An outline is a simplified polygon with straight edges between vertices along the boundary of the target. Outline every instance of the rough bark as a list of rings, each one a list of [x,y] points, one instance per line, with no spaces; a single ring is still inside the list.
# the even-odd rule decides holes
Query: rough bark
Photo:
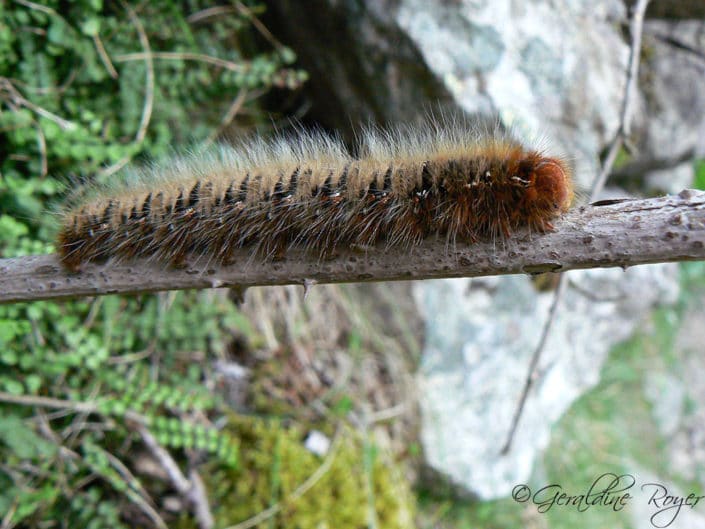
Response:
[[[0,260],[0,303],[59,298],[194,288],[231,287],[241,288],[260,285],[335,283],[402,280],[525,273],[560,272],[573,269],[620,266],[625,267],[641,264],[705,259],[705,192],[685,190],[677,196],[600,202],[575,208],[555,223],[555,231],[542,234],[518,233],[509,239],[471,244],[449,244],[444,240],[428,240],[409,250],[387,249],[383,245],[365,250],[341,249],[337,256],[326,260],[292,250],[284,260],[267,262],[251,257],[245,249],[236,256],[237,262],[231,266],[218,268],[211,266],[203,259],[195,260],[182,270],[140,261],[100,265],[90,264],[79,274],[67,272],[53,255],[33,256]]]

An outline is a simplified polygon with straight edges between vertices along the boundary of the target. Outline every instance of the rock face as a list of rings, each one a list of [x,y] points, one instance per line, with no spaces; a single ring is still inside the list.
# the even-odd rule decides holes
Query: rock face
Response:
[[[550,428],[580,394],[598,382],[600,370],[611,346],[627,337],[652,304],[678,292],[674,266],[629,270],[577,272],[569,277],[580,290],[569,290],[544,353],[540,383],[531,392],[511,451],[505,457],[499,453],[507,437],[533,350],[538,342],[553,294],[538,294],[526,276],[416,284],[417,300],[427,315],[427,341],[420,373],[423,446],[429,465],[464,490],[488,499],[508,495],[513,486],[528,479],[537,454],[548,444]],[[629,50],[615,23],[625,20],[625,9],[620,1],[517,3],[507,1],[450,3],[407,0],[401,3],[396,19],[418,45],[432,71],[442,80],[462,107],[471,112],[497,111],[520,131],[542,131],[550,146],[571,154],[579,183],[587,187],[599,170],[598,154],[618,127]],[[595,293],[595,297],[619,300],[601,302],[583,293]]]
[[[269,2],[265,22],[283,42],[295,49],[301,64],[311,75],[301,98],[287,108],[307,121],[339,133],[352,144],[361,123],[384,124],[413,121],[418,115],[438,106],[457,106],[470,113],[499,114],[503,121],[529,139],[542,138],[545,146],[564,154],[574,163],[578,180],[586,187],[597,172],[599,155],[617,128],[629,49],[622,29],[627,22],[627,8],[622,0],[517,2],[512,0],[309,0],[305,5],[289,0]],[[639,192],[645,188],[677,192],[692,179],[692,156],[705,154],[703,73],[704,3],[686,0],[666,0],[651,3],[647,15],[634,126],[636,150],[627,164],[617,169],[611,181]]]
[[[518,3],[509,0],[489,1],[443,2],[419,0],[406,0],[401,3],[397,16],[398,22],[418,45],[430,69],[443,81],[461,107],[470,112],[498,112],[505,123],[514,125],[519,132],[544,135],[552,149],[568,153],[575,164],[577,177],[586,185],[596,172],[598,152],[617,128],[629,49],[612,23],[624,20],[624,6],[620,1],[576,2],[571,1]]]
[[[529,141],[539,136],[548,150],[565,154],[574,164],[577,182],[586,188],[598,172],[600,155],[617,130],[629,52],[623,31],[628,11],[622,0],[455,0],[311,0],[304,10],[299,2],[285,1],[270,2],[267,22],[287,45],[294,47],[312,78],[305,96],[311,120],[351,138],[351,129],[369,121],[382,124],[410,120],[438,102],[451,101],[469,113],[495,113]],[[509,494],[512,486],[528,477],[533,460],[548,441],[550,427],[580,394],[597,382],[602,363],[613,343],[625,338],[653,304],[673,299],[677,285],[674,265],[574,273],[559,317],[543,357],[541,378],[529,397],[512,450],[505,458],[498,455],[509,429],[531,354],[537,343],[551,298],[551,292],[539,293],[527,277],[421,282],[413,286],[420,310],[427,316],[427,338],[420,375],[423,446],[428,465],[464,490],[488,499]],[[649,186],[678,191],[692,180],[691,155],[705,152],[705,93],[703,87],[703,21],[658,21],[653,10],[644,30],[644,49],[635,113],[636,156],[609,180],[641,191],[651,170],[663,171],[648,177]],[[668,0],[671,11],[683,13],[677,0]]]
[[[705,366],[702,360],[703,345],[705,341],[705,329],[702,324],[705,317],[705,306],[693,304],[687,314],[673,350],[680,352],[679,364],[669,372],[664,373],[654,380],[648,380],[644,389],[652,404],[652,410],[656,422],[666,442],[667,450],[672,471],[687,480],[705,483],[705,386],[702,382],[705,378]]]
[[[638,323],[655,303],[673,301],[677,295],[676,265],[634,267],[625,272],[619,269],[568,272],[570,282],[538,368],[540,377],[530,393],[511,449],[507,455],[499,454],[507,438],[531,357],[538,343],[553,297],[553,291],[538,293],[530,278],[519,276],[445,280],[418,283],[414,291],[426,317],[426,344],[420,372],[423,445],[427,462],[461,489],[487,499],[509,495],[514,486],[528,480],[535,456],[548,444],[551,427],[580,395],[599,381],[600,370],[611,346],[629,337]]]
[[[637,178],[648,170],[647,184],[650,189],[672,193],[680,191],[684,182],[693,182],[693,157],[702,158],[705,154],[705,92],[705,64],[702,53],[705,48],[705,21],[692,20],[673,22],[658,20],[647,20],[644,27],[645,67],[640,79],[642,88],[644,111],[635,122],[635,130],[639,136],[640,152],[645,153],[621,171]]]

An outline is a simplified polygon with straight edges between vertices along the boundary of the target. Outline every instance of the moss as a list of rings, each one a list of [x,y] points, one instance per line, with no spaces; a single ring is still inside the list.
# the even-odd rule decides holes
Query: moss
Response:
[[[307,433],[302,425],[249,417],[231,416],[225,430],[240,440],[240,465],[235,469],[213,464],[202,471],[218,528],[241,522],[278,503],[281,507],[277,513],[258,526],[273,528],[363,528],[376,526],[381,529],[409,527],[413,516],[413,503],[408,483],[398,477],[403,472],[394,462],[387,459],[371,445],[366,443],[360,434],[347,427],[340,428],[331,455],[322,458],[308,451],[302,443]],[[330,466],[304,494],[295,492],[324,464],[328,457],[332,458]],[[183,520],[183,527],[190,527],[193,521]]]

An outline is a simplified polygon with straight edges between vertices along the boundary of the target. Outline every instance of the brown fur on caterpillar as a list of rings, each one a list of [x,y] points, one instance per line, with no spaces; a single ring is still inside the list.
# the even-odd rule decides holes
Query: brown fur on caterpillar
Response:
[[[525,146],[507,131],[473,129],[462,123],[430,124],[420,131],[409,128],[390,132],[368,131],[363,137],[358,158],[350,155],[339,142],[321,134],[306,134],[269,141],[256,140],[237,148],[229,147],[135,174],[117,186],[96,188],[65,210],[57,244],[62,262],[69,270],[78,271],[83,263],[146,258],[180,267],[189,255],[206,255],[219,264],[229,264],[236,249],[247,247],[264,259],[284,256],[288,248],[301,247],[324,257],[342,245],[368,247],[376,244],[409,247],[436,233],[451,242],[506,238],[521,227],[541,231],[552,230],[551,221],[569,208],[573,197],[572,172],[564,160]]]

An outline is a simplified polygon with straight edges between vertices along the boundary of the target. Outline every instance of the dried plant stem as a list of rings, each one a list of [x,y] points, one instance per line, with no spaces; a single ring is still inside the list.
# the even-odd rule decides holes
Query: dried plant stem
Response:
[[[540,340],[531,358],[523,390],[512,421],[511,428],[506,441],[500,453],[506,455],[509,451],[530,390],[537,378],[537,367],[540,359],[541,353],[544,349],[552,328],[555,321],[555,316],[561,300],[566,283],[565,279],[565,275],[561,275],[555,291],[552,304],[550,308],[546,322],[543,328]]]

